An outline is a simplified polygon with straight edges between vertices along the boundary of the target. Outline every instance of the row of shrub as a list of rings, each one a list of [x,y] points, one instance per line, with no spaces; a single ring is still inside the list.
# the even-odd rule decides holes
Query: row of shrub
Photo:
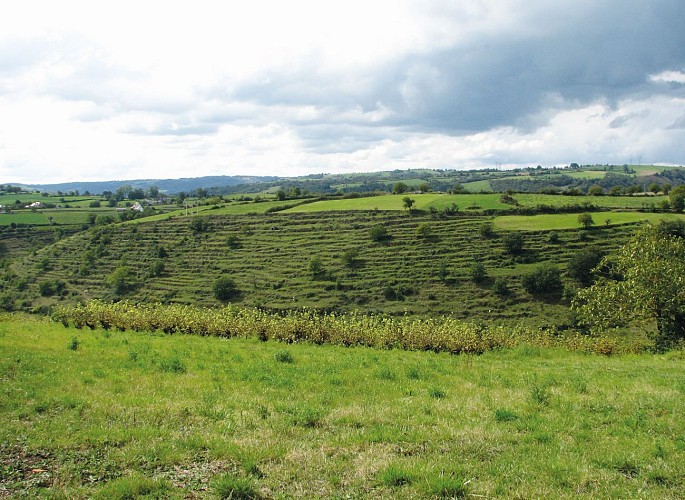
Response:
[[[255,337],[261,340],[275,340],[289,343],[302,342],[348,346],[365,346],[379,348],[479,354],[488,351],[525,345],[545,347],[562,347],[570,350],[610,355],[609,354],[645,351],[649,346],[632,341],[620,341],[614,338],[589,336],[576,333],[560,332],[554,329],[532,329],[521,326],[509,327],[491,325],[485,326],[445,317],[435,319],[397,318],[353,313],[343,314],[328,313],[324,314],[309,310],[290,311],[280,314],[266,312],[261,310],[231,306],[220,308],[203,308],[185,305],[135,304],[124,301],[115,303],[93,301],[86,304],[57,306],[53,312],[53,320],[61,322],[66,326],[110,329],[173,333],[227,337]]]

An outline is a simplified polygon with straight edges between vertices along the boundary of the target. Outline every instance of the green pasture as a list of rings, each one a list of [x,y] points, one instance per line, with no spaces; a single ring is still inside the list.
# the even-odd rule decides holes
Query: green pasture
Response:
[[[477,192],[486,191],[484,192],[492,191],[492,188],[488,180],[480,180],[482,181],[477,181],[465,183],[462,185],[464,189],[466,189],[472,192]]]
[[[681,351],[662,355],[602,357],[525,346],[478,356],[261,342],[255,339],[230,339],[67,329],[57,324],[6,317],[0,323],[0,492],[9,498],[343,498],[679,498],[685,489],[685,361]]]
[[[427,210],[431,206],[439,210],[456,204],[461,211],[466,210],[470,208],[474,210],[491,209],[506,209],[510,206],[499,201],[499,195],[483,194],[466,194],[452,195],[436,193],[428,193],[422,194],[409,193],[400,195],[386,195],[336,200],[329,200],[301,205],[285,211],[291,213],[321,212],[326,211],[345,211],[396,210],[400,211],[405,210],[403,206],[403,199],[407,196],[415,201],[414,208],[420,210]]]
[[[414,209],[426,210],[431,206],[439,210],[455,204],[462,210],[484,210],[491,209],[508,210],[513,206],[500,202],[501,194],[497,193],[471,194],[451,194],[429,193],[421,194],[409,193],[401,195],[385,195],[368,197],[321,201],[302,205],[286,210],[291,213],[302,212],[379,210],[405,210],[403,206],[403,199],[408,196],[415,201]],[[516,193],[512,196],[521,206],[533,208],[539,205],[547,205],[557,207],[588,203],[604,208],[616,208],[639,209],[646,207],[652,204],[657,205],[661,201],[668,198],[664,196],[623,196],[619,197],[605,196],[572,196],[520,193]],[[239,213],[228,211],[224,213]]]
[[[584,171],[562,172],[567,176],[578,179],[601,179],[605,177],[606,173],[605,171],[583,170]]]
[[[495,227],[503,230],[532,231],[562,230],[580,228],[578,220],[578,214],[573,213],[569,214],[545,214],[530,216],[500,216],[493,218]],[[614,225],[625,224],[631,224],[644,221],[655,222],[662,220],[685,220],[685,215],[680,214],[627,212],[591,212],[595,226],[604,226],[608,224]]]
[[[611,209],[617,208],[636,209],[647,207],[653,204],[657,206],[663,200],[668,200],[667,196],[660,195],[638,196],[572,196],[526,193],[516,193],[512,196],[523,206],[528,207],[534,207],[538,205],[561,206],[590,203],[599,207]]]
[[[45,225],[49,223],[47,216],[43,213],[37,212],[33,212],[29,210],[22,210],[11,213],[0,213],[0,226],[7,226],[13,224]]]

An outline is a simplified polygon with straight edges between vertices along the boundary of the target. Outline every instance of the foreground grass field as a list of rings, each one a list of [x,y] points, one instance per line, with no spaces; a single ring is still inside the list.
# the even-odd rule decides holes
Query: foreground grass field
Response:
[[[53,323],[6,317],[0,323],[0,496],[128,498],[147,495],[151,497],[355,497],[378,498],[415,497],[679,497],[685,487],[685,420],[681,419],[685,396],[685,358],[681,351],[662,356],[601,357],[527,347],[476,356],[439,354],[211,338],[66,329]]]

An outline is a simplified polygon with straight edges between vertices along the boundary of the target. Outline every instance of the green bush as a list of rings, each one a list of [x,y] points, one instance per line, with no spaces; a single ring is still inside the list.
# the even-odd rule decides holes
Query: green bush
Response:
[[[65,289],[66,285],[63,281],[57,280],[47,280],[39,283],[39,291],[42,296],[46,297],[61,293]]]
[[[341,258],[343,265],[349,268],[352,268],[356,266],[358,262],[359,252],[357,249],[352,248],[347,250],[342,254]]]
[[[379,224],[372,227],[369,232],[371,239],[376,242],[382,242],[388,240],[390,237],[386,227],[383,225]]]
[[[230,235],[229,237],[228,235],[226,242],[228,247],[232,249],[237,249],[241,247],[241,243],[240,238],[236,235]]]
[[[115,295],[121,295],[134,288],[137,283],[135,276],[128,266],[120,265],[107,277],[107,283],[113,288]]]
[[[502,240],[503,245],[506,252],[512,254],[518,254],[522,252],[524,248],[524,238],[522,233],[518,232],[512,232],[505,234]]]
[[[556,265],[545,263],[538,266],[532,271],[522,276],[522,285],[525,290],[532,294],[560,293],[563,287],[560,270]]]
[[[213,287],[213,291],[214,295],[217,300],[224,301],[228,300],[237,295],[238,291],[237,286],[235,282],[232,278],[226,276],[222,276],[215,280]]]
[[[495,279],[492,287],[492,291],[499,296],[504,296],[509,294],[510,292],[506,278],[502,277],[499,277]]]
[[[208,230],[209,224],[206,218],[202,217],[193,217],[189,225],[190,229],[197,233],[204,232]]]
[[[602,251],[592,248],[585,248],[574,254],[570,259],[567,266],[567,272],[569,276],[585,286],[591,285],[594,281],[594,277],[592,272],[600,263],[604,255]]]
[[[480,235],[485,238],[489,238],[493,236],[494,234],[494,226],[492,222],[486,221],[488,222],[484,222],[480,225],[478,230]]]
[[[474,283],[482,283],[487,277],[487,272],[485,267],[483,263],[479,261],[475,261],[471,266],[469,270],[469,274],[471,279]]]

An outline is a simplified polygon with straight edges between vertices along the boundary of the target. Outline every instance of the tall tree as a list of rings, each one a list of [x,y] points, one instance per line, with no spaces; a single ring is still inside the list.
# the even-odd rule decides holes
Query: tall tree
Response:
[[[681,339],[685,339],[685,239],[667,233],[659,227],[649,226],[636,232],[632,239],[614,256],[605,257],[602,265],[611,270],[612,277],[601,278],[591,287],[581,290],[574,301],[573,306],[582,322],[599,331],[613,326],[625,326],[636,320],[654,320],[658,331],[656,341],[658,348],[666,348]]]

